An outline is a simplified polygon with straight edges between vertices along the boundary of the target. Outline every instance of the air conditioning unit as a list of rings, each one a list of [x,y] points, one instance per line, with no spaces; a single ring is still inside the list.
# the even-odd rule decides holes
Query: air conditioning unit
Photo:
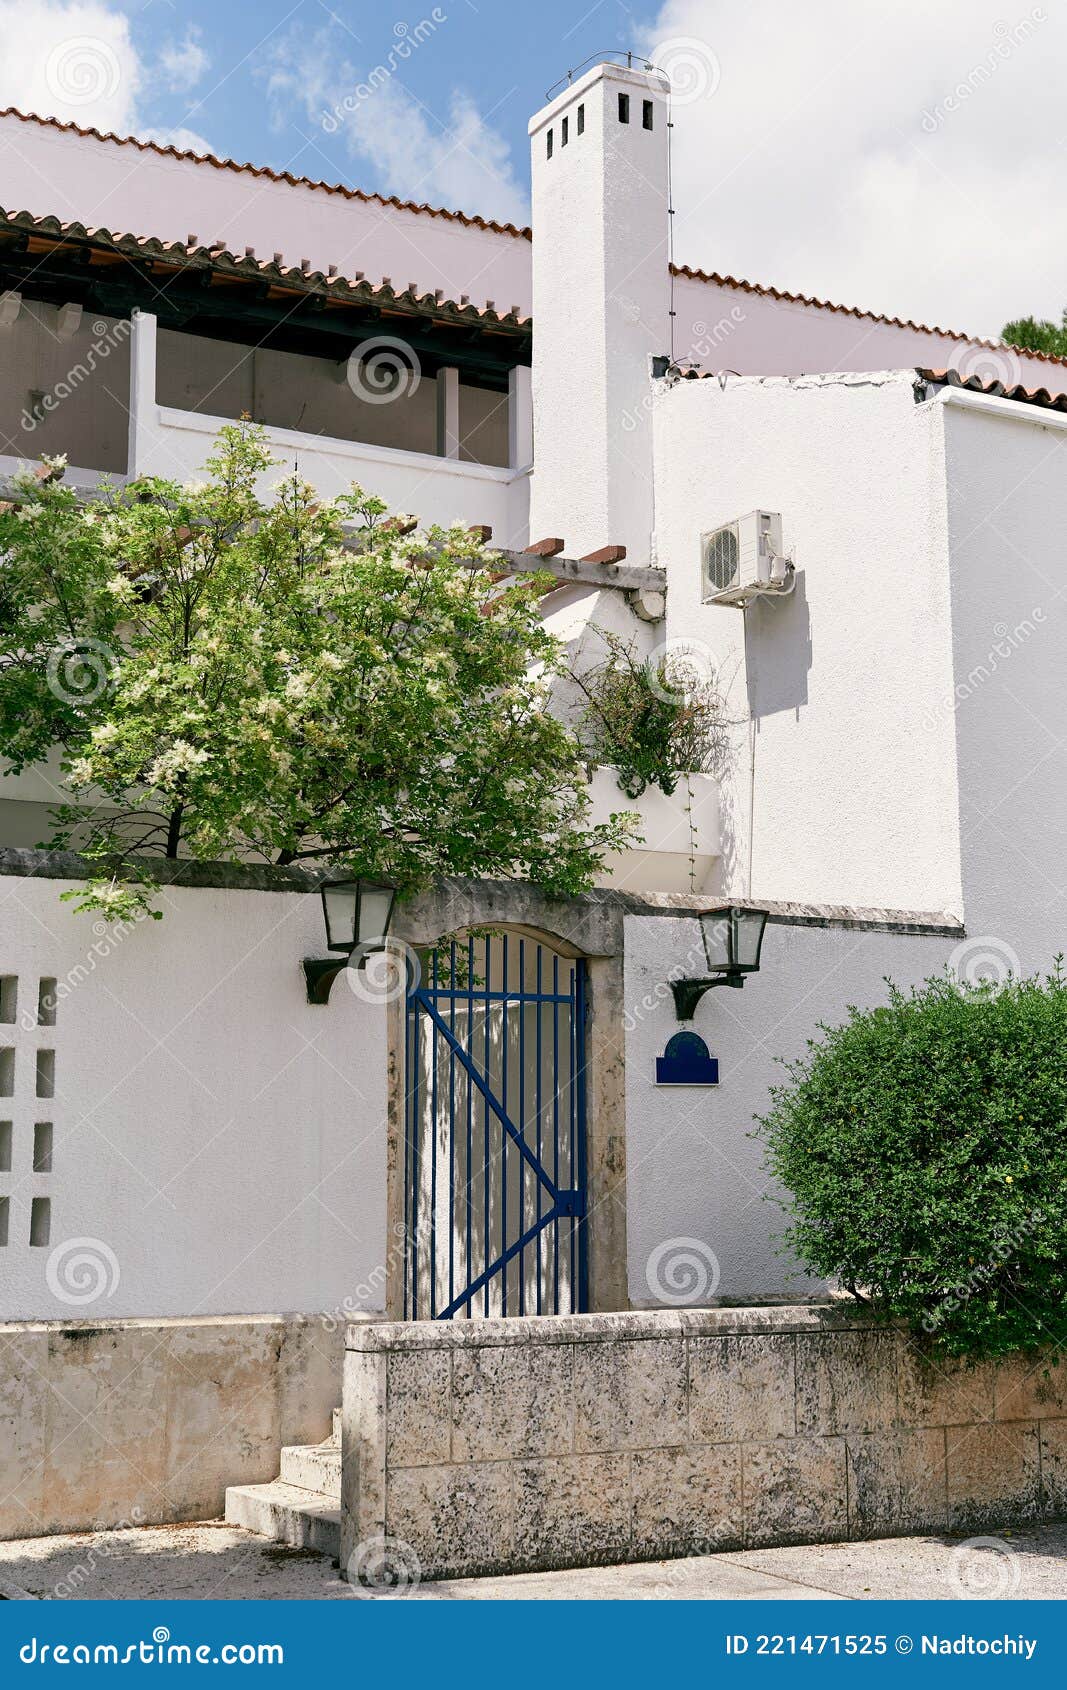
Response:
[[[795,584],[794,565],[783,553],[781,517],[779,513],[757,510],[701,535],[702,602],[743,608],[755,598],[781,596],[791,592]]]

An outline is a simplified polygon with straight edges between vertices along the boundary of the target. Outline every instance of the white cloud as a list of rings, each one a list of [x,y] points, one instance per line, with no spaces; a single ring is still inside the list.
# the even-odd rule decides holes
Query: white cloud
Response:
[[[506,141],[482,117],[470,96],[454,90],[444,123],[436,123],[393,81],[377,90],[343,120],[351,151],[374,164],[385,191],[407,198],[454,207],[521,224],[525,220],[526,200],[513,175]]]
[[[391,64],[357,68],[339,57],[333,35],[325,31],[307,43],[291,37],[276,48],[264,70],[276,128],[285,128],[295,106],[306,121],[305,135],[322,156],[328,137],[342,136],[352,157],[374,167],[377,185],[386,193],[520,223],[527,218],[527,199],[514,174],[506,141],[465,92],[453,89],[443,119],[423,106],[406,90]],[[417,50],[432,53],[432,36],[427,36]]]
[[[643,46],[670,41],[679,92],[673,134],[676,257],[681,261],[798,291],[983,334],[996,334],[1005,320],[1031,311],[1058,319],[1067,298],[1067,221],[1061,212],[1065,140],[1062,121],[1062,65],[1067,54],[1067,7],[985,0],[821,0],[817,7],[776,0],[741,7],[723,0],[666,0]]]
[[[124,135],[131,133],[204,151],[211,150],[206,140],[188,128],[154,129],[146,125],[141,114],[141,96],[159,78],[146,64],[131,38],[128,16],[99,0],[0,0],[0,105]],[[191,32],[180,47],[175,47],[171,87],[179,87],[173,76],[189,75],[200,49]]]
[[[182,42],[168,41],[159,55],[158,70],[172,91],[187,92],[199,82],[209,65],[209,57],[200,40],[200,30],[190,25]]]
[[[0,0],[0,104],[101,128],[128,131],[135,115],[141,78],[141,63],[130,37],[127,17],[94,0],[74,0],[65,4],[46,3],[42,0]]]

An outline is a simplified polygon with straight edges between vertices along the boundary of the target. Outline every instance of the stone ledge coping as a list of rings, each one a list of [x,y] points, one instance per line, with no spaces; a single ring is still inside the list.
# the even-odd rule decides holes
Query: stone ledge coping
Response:
[[[202,862],[189,859],[145,858],[145,866],[159,884],[193,888],[217,888],[237,890],[305,893],[317,891],[322,875],[293,867],[217,862]],[[95,878],[104,872],[102,865],[90,863],[76,853],[0,846],[0,876],[78,881]],[[122,877],[134,882],[135,874],[131,871]]]
[[[0,1338],[21,1334],[52,1333],[75,1339],[142,1330],[270,1327],[275,1328],[310,1327],[324,1325],[323,1314],[316,1312],[271,1314],[114,1317],[95,1319],[22,1319],[0,1320]],[[375,1314],[348,1313],[345,1317],[346,1326],[352,1331],[362,1321],[376,1321],[384,1318]],[[336,1320],[334,1329],[342,1323]]]
[[[688,1337],[802,1333],[872,1328],[876,1323],[858,1306],[838,1303],[715,1309],[675,1309],[555,1316],[551,1315],[443,1321],[379,1321],[349,1325],[346,1334],[346,1349],[366,1353],[634,1341]]]
[[[712,896],[683,893],[629,893],[609,888],[596,888],[564,901],[548,899],[528,882],[446,878],[404,907],[407,917],[416,919],[421,909],[448,898],[498,899],[504,907],[497,918],[506,923],[508,903],[527,904],[531,899],[548,914],[555,908],[616,917],[627,914],[683,917],[705,911],[717,901]],[[770,924],[959,938],[966,931],[962,922],[949,914],[755,900],[736,898],[734,906],[767,908]],[[152,858],[144,860],[157,883],[170,886],[289,893],[315,893],[331,871],[323,868]],[[0,876],[80,881],[100,875],[102,868],[71,852],[0,846]],[[132,871],[123,878],[135,879]]]

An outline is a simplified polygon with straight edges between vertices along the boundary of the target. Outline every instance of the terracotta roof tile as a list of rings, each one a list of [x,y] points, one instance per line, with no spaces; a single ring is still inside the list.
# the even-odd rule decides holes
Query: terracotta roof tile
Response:
[[[341,184],[328,183],[288,172],[236,161],[131,136],[124,136],[10,107],[0,109],[0,118],[13,117],[23,122],[122,146],[129,146],[159,155],[191,160],[206,167],[236,172],[359,201],[443,219],[526,240],[532,238],[530,229],[469,214],[352,188]]]
[[[1031,388],[1019,383],[1007,385],[994,378],[984,378],[974,375],[967,377],[952,369],[937,369],[919,368],[916,373],[923,381],[938,385],[955,387],[991,396],[999,397],[1057,411],[1067,411],[1067,394],[1052,392],[1044,387]]]
[[[395,290],[387,277],[376,285],[361,276],[349,278],[303,268],[303,264],[287,265],[282,254],[275,254],[270,260],[260,259],[248,248],[238,255],[216,243],[191,245],[186,242],[114,231],[23,211],[7,211],[0,207],[0,231],[26,232],[52,239],[58,244],[83,244],[141,261],[149,258],[176,269],[210,268],[218,274],[273,282],[284,289],[321,295],[341,303],[384,305],[435,319],[465,323],[528,336],[531,328],[531,318],[517,315],[514,310],[505,313],[467,303],[462,304],[439,297],[440,290],[420,294],[411,287]]]

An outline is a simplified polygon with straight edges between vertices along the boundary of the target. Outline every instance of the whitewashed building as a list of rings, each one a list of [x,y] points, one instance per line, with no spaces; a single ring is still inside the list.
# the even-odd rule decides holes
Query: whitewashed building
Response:
[[[750,1130],[784,1059],[798,1055],[819,1023],[950,965],[967,974],[1047,967],[1067,933],[1060,868],[1067,822],[1061,638],[1067,616],[1058,558],[1067,498],[1067,363],[670,262],[667,95],[661,75],[599,64],[531,120],[533,231],[7,112],[0,120],[0,476],[44,452],[67,452],[73,482],[200,471],[220,422],[247,414],[265,425],[277,456],[332,493],[354,481],[422,521],[482,524],[512,554],[551,539],[560,588],[545,599],[545,618],[576,649],[606,626],[655,655],[681,650],[705,665],[725,694],[734,744],[723,779],[644,801],[645,842],[611,865],[603,888],[564,911],[524,887],[446,888],[399,915],[398,934],[416,948],[466,924],[512,933],[512,968],[562,966],[583,983],[555,994],[586,1042],[562,1089],[588,1143],[553,1189],[582,1197],[557,1223],[576,1256],[553,1280],[576,1307],[783,1299],[804,1288],[773,1243],[780,1223]],[[412,1150],[446,1154],[436,1118],[412,1115],[411,1007],[358,981],[310,1005],[299,963],[323,950],[319,901],[294,874],[185,867],[165,893],[165,921],[100,929],[58,901],[73,865],[33,851],[55,793],[53,769],[0,783],[0,1418],[14,1434],[0,1445],[0,1531],[12,1536],[131,1516],[168,1520],[217,1511],[225,1485],[271,1477],[281,1445],[322,1439],[339,1396],[341,1329],[350,1315],[530,1312],[542,1260],[481,1275],[443,1194],[424,1192]],[[656,1062],[677,1027],[669,980],[696,971],[697,911],[728,901],[769,910],[761,968],[742,993],[708,993],[692,1023],[719,1062],[719,1086],[656,1084]],[[751,512],[768,512],[782,591],[731,597],[734,542],[721,541],[713,574],[707,537],[733,533],[741,569]],[[92,1459],[72,1437],[82,1403],[124,1381],[119,1407]],[[512,1241],[485,1187],[484,1262]],[[511,1225],[535,1231],[513,1153]],[[507,1129],[485,1126],[485,1167],[507,1161]],[[515,1116],[517,1077],[493,1077],[502,1113]],[[598,772],[598,803],[625,808],[608,771]],[[471,1185],[472,1151],[440,1178]],[[413,1284],[429,1277],[434,1306],[412,1306]],[[520,1129],[549,1106],[520,1104]]]

